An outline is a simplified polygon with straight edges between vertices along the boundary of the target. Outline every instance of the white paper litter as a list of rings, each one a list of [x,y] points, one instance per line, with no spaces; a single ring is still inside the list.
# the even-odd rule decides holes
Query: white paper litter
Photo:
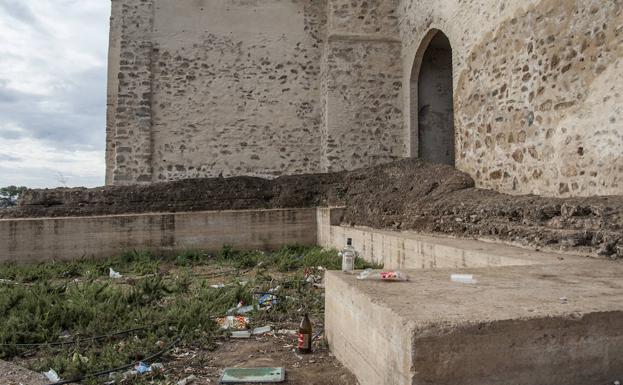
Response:
[[[122,275],[118,272],[115,271],[111,268],[109,268],[109,277],[113,279],[117,279],[122,278]]]
[[[56,371],[50,368],[51,369],[47,372],[42,373],[47,377],[48,380],[54,383],[56,382],[60,382],[61,380]]]

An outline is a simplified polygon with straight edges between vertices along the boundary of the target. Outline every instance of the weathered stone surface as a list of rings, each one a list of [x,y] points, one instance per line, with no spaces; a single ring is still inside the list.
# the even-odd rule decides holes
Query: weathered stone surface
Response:
[[[554,197],[623,194],[623,109],[623,63],[623,6],[616,0],[529,0],[520,2],[432,0],[284,0],[214,1],[114,0],[111,25],[107,138],[107,184],[146,183],[187,178],[242,175],[268,177],[290,174],[346,170],[418,156],[418,117],[430,103],[418,99],[420,63],[436,30],[448,37],[452,50],[452,78],[428,82],[437,95],[454,95],[454,137],[445,135],[442,141],[454,144],[454,157],[445,158],[473,177],[478,185],[513,194],[532,193]]]
[[[453,49],[454,67],[456,149],[457,167],[471,175],[479,186],[515,194],[530,193],[553,196],[576,196],[621,194],[623,190],[621,183],[623,164],[623,130],[621,124],[623,88],[621,60],[623,56],[623,8],[620,1],[534,0],[515,2],[502,2],[491,0],[475,0],[458,3],[447,1],[417,1],[403,0],[399,10],[403,60],[406,72],[410,69],[420,53],[420,45],[430,30],[436,28],[448,35]]]

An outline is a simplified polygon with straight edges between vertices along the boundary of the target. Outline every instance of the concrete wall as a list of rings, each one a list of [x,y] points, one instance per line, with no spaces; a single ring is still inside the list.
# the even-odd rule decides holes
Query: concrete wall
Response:
[[[623,368],[621,285],[617,278],[623,271],[621,265],[607,261],[594,261],[590,263],[562,263],[555,265],[521,266],[469,269],[406,270],[411,278],[409,282],[394,283],[357,280],[355,276],[338,272],[328,272],[325,276],[325,329],[331,350],[340,361],[355,374],[361,385],[566,385],[609,384],[618,379]],[[477,281],[474,285],[451,282],[450,275],[455,273],[473,274]]]
[[[346,243],[347,238],[351,238],[355,248],[365,260],[379,264],[389,269],[424,269],[447,268],[464,268],[529,265],[558,263],[563,260],[569,261],[583,260],[583,257],[570,254],[551,253],[518,248],[514,246],[497,243],[489,243],[476,240],[429,236],[409,231],[387,231],[363,227],[340,226],[343,209],[337,208],[319,208],[317,216],[318,220],[317,232],[318,236],[318,245],[328,248],[342,249]]]
[[[316,226],[316,209],[284,209],[274,210],[224,211],[156,214],[141,214],[83,217],[0,220],[0,262],[39,262],[55,260],[71,260],[83,257],[102,258],[113,256],[128,250],[164,250],[185,249],[216,250],[227,244],[239,249],[273,249],[290,244],[314,245],[317,241]]]
[[[412,66],[423,54],[421,48],[431,29],[439,29],[449,37],[453,51],[457,167],[473,175],[479,186],[511,193],[532,193],[557,196],[604,194],[621,194],[623,190],[623,110],[620,106],[623,96],[623,32],[620,27],[623,23],[622,2],[609,0],[535,0],[504,2],[493,0],[401,0],[398,10],[405,85],[410,79]],[[410,115],[410,95],[405,91],[405,111]],[[412,118],[406,115],[405,121],[408,125]]]

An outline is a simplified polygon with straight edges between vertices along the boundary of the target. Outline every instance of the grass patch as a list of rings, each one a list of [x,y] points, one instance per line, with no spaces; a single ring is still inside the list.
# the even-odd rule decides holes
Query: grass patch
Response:
[[[324,311],[323,291],[312,287],[305,279],[305,273],[313,268],[339,269],[341,261],[335,250],[324,250],[317,247],[289,246],[271,253],[256,251],[238,251],[226,245],[219,253],[212,254],[191,250],[162,254],[134,251],[102,261],[61,262],[32,265],[0,264],[0,279],[9,281],[0,283],[0,352],[0,359],[18,359],[28,355],[27,366],[36,371],[46,371],[52,367],[65,379],[77,378],[86,374],[124,365],[139,360],[179,337],[181,346],[203,349],[213,349],[217,338],[223,336],[214,319],[239,303],[256,304],[258,293],[272,291],[280,300],[270,311],[255,311],[250,314],[255,326],[299,322],[302,310],[321,318]],[[107,335],[139,328],[127,334],[93,340],[87,338]],[[111,267],[124,277],[115,281],[107,276]],[[377,267],[358,259],[356,263],[357,268]],[[68,340],[82,342],[58,346],[49,344]],[[217,289],[210,286],[217,282],[227,286]],[[23,346],[19,344],[45,344],[39,347]],[[91,379],[84,383],[98,383],[99,379]]]

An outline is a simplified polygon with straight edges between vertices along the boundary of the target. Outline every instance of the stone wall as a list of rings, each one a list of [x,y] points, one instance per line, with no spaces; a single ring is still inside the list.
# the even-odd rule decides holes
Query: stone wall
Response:
[[[437,29],[448,37],[452,50],[452,79],[455,161],[458,169],[470,173],[479,186],[513,194],[531,193],[552,196],[575,196],[623,194],[623,29],[623,6],[619,0],[526,0],[518,3],[492,0],[181,0],[113,0],[109,70],[107,184],[147,183],[196,177],[245,175],[270,177],[281,175],[348,170],[418,155],[418,74],[426,50]]]
[[[151,24],[144,27],[149,30],[148,42],[141,44],[135,31],[123,31],[121,46],[132,46],[132,56],[121,54],[121,61],[141,58],[146,70],[143,77],[142,68],[131,68],[130,74],[122,67],[116,118],[117,136],[130,117],[134,110],[123,105],[122,95],[127,95],[150,111],[140,125],[150,126],[144,141],[140,132],[134,131],[135,143],[149,153],[148,167],[137,167],[135,156],[127,156],[118,148],[113,183],[149,182],[197,177],[248,175],[270,177],[283,174],[294,174],[320,171],[320,131],[319,84],[320,62],[326,22],[326,3],[315,0],[197,1],[185,0],[177,1],[153,0],[132,6],[133,0],[123,0],[122,25],[134,27],[132,17],[140,17],[144,10],[140,8],[151,3]]]
[[[621,106],[623,90],[623,11],[622,2],[615,0],[533,0],[518,2],[500,2],[492,0],[452,1],[423,1],[401,0],[399,11],[405,81],[410,78],[413,64],[421,53],[421,44],[431,29],[439,29],[449,36],[453,50],[455,122],[457,167],[473,176],[479,186],[516,194],[531,193],[554,196],[622,194],[623,190],[623,110]],[[410,112],[410,94],[405,90],[405,112]],[[406,125],[411,117],[405,116]]]
[[[152,156],[153,152],[151,135],[152,123],[152,70],[152,45],[151,35],[153,24],[153,0],[123,0],[120,5],[113,2],[113,31],[115,31],[116,23],[115,19],[121,19],[120,37],[113,33],[111,43],[111,53],[119,53],[119,66],[113,66],[109,71],[119,70],[116,75],[118,87],[116,96],[109,89],[109,100],[113,99],[113,104],[116,108],[114,118],[109,116],[109,122],[114,121],[114,127],[109,128],[109,149],[114,149],[114,164],[106,164],[113,183],[150,182],[152,173]],[[109,73],[109,77],[115,75]]]
[[[321,98],[320,104],[323,108],[323,160],[322,171],[326,172],[353,169],[392,161],[404,155],[405,147],[403,135],[401,101],[402,81],[401,77],[400,44],[397,31],[396,5],[394,1],[376,0],[371,1],[329,0],[328,37],[324,53]]]

